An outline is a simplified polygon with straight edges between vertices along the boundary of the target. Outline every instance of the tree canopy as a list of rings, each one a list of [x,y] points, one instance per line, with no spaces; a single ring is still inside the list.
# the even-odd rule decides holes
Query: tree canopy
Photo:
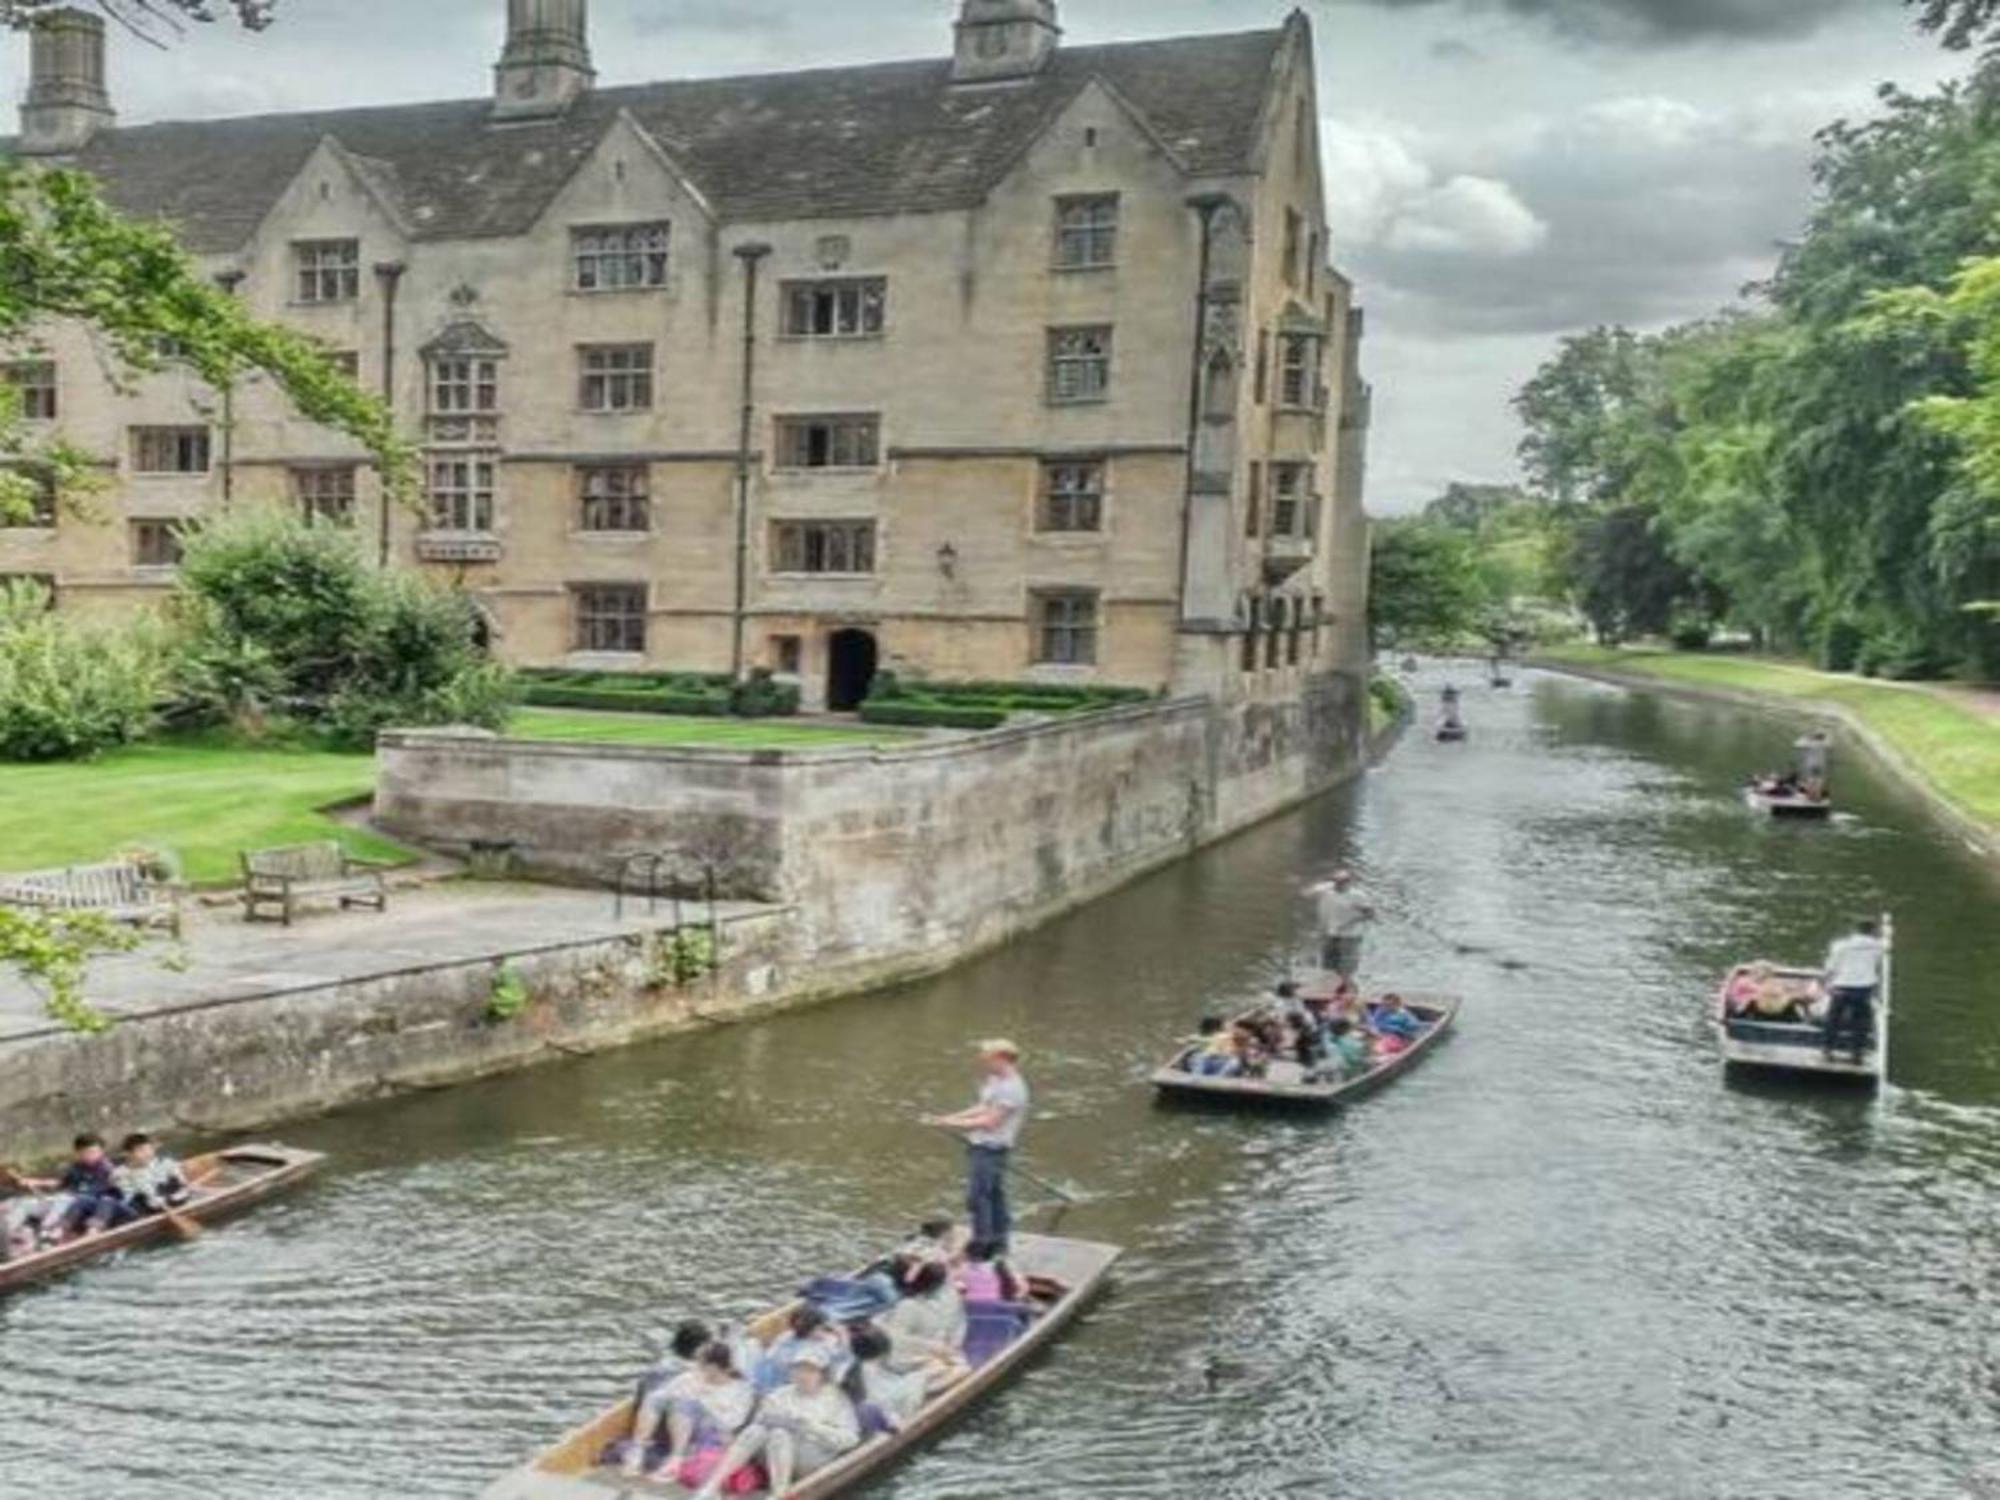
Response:
[[[278,0],[91,0],[99,10],[128,29],[149,37],[159,27],[177,27],[183,21],[210,23],[229,17],[250,30],[262,30],[274,20]],[[15,29],[29,25],[40,15],[73,3],[77,0],[0,0],[0,22]]]

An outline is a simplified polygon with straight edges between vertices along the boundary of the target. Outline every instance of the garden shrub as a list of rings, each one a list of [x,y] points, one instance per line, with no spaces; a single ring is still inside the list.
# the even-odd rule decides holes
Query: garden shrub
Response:
[[[141,738],[155,725],[157,707],[169,676],[161,634],[144,620],[117,629],[80,624],[53,611],[47,591],[37,583],[0,584],[0,760],[34,761],[79,758]]]
[[[511,672],[489,660],[478,643],[476,612],[464,595],[413,572],[377,569],[367,561],[352,533],[314,525],[276,511],[247,510],[218,515],[188,530],[177,599],[183,632],[176,694],[182,718],[257,722],[274,706],[338,742],[366,748],[382,728],[461,724],[502,729],[518,697]]]
[[[799,710],[801,698],[800,690],[795,683],[780,683],[767,668],[756,668],[745,681],[732,685],[729,699],[730,711],[738,717],[751,718],[794,716]]]
[[[883,725],[984,730],[999,727],[1009,717],[1004,709],[979,708],[909,699],[882,701],[872,699],[862,705],[860,716],[864,722]]]
[[[1847,617],[1837,616],[1827,621],[1820,632],[1817,654],[1820,665],[1824,670],[1836,672],[1850,672],[1856,669],[1866,634],[1857,623]]]

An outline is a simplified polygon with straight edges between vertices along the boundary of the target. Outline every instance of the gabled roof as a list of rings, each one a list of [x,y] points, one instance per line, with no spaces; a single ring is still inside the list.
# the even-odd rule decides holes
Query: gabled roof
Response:
[[[949,62],[940,60],[604,89],[585,95],[557,120],[495,126],[487,99],[141,126],[104,132],[76,159],[126,212],[171,220],[196,251],[224,253],[243,245],[325,136],[363,161],[372,186],[392,201],[415,239],[509,236],[529,229],[624,111],[651,136],[724,220],[778,220],[953,209],[975,205],[1005,174],[1023,144],[1046,127],[1095,77],[1104,81],[1193,176],[1253,171],[1259,120],[1285,29],[1059,50],[1042,74],[1020,83],[954,87]]]
[[[509,345],[474,319],[462,317],[453,320],[434,338],[418,351],[426,359],[438,357],[503,357],[509,352]]]

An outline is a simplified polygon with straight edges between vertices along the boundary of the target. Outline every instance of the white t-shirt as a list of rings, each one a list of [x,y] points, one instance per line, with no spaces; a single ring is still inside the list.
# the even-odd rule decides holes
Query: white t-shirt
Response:
[[[1826,965],[1828,987],[1832,989],[1871,989],[1880,985],[1883,973],[1884,946],[1878,938],[1862,933],[1855,933],[1836,940],[1829,949]]]
[[[1351,891],[1345,892],[1329,886],[1322,889],[1318,898],[1318,913],[1322,933],[1331,936],[1351,936],[1360,932],[1367,920],[1366,908]]]
[[[981,1088],[979,1099],[980,1105],[997,1106],[1006,1111],[1006,1117],[997,1127],[969,1132],[968,1138],[972,1145],[1011,1148],[1017,1144],[1028,1113],[1030,1094],[1025,1080],[1017,1070],[989,1076]]]

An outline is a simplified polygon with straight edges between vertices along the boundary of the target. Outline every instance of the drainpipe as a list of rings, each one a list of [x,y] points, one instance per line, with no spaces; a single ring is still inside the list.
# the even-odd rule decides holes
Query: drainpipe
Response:
[[[226,510],[232,505],[234,492],[234,447],[235,385],[233,380],[222,387],[221,456],[222,504]],[[219,272],[214,278],[217,285],[232,298],[238,295],[245,273],[238,268]]]
[[[754,242],[735,246],[734,253],[744,267],[744,312],[740,423],[736,460],[734,593],[732,615],[731,677],[736,683],[744,680],[750,521],[751,453],[755,413],[754,396],[757,297],[761,264],[773,251],[768,243]]]
[[[380,394],[393,419],[396,393],[396,327],[395,312],[400,281],[405,271],[405,264],[399,261],[376,262],[374,271],[382,292],[383,322],[382,330],[383,358]],[[386,473],[383,478],[378,535],[378,562],[381,567],[388,568],[391,557],[392,525],[392,499]]]
[[[1191,195],[1185,202],[1198,216],[1200,224],[1199,266],[1192,345],[1184,493],[1180,521],[1176,629],[1185,624],[1191,555],[1191,529],[1203,405],[1204,349],[1211,298],[1210,282],[1213,254],[1213,232],[1216,216],[1224,207],[1233,206],[1233,200],[1222,192]]]

